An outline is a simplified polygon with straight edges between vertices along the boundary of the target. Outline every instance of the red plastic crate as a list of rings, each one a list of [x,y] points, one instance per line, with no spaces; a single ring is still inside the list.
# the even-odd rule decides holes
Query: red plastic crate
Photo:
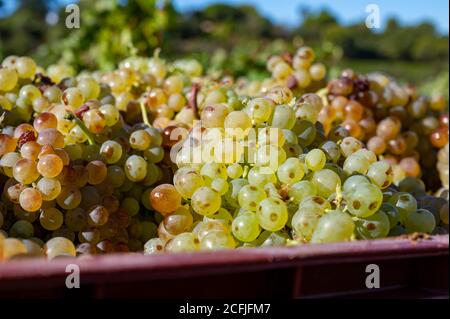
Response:
[[[195,253],[165,254],[146,256],[139,254],[120,254],[74,259],[66,258],[52,261],[38,260],[18,260],[0,264],[0,297],[63,297],[67,295],[90,298],[205,298],[325,298],[329,297],[376,298],[448,298],[448,254],[449,235],[444,235],[416,240],[403,238],[316,245],[312,244],[292,247],[278,247]],[[69,289],[65,287],[66,267],[70,263],[80,266],[80,289]],[[367,264],[379,265],[381,286],[377,289],[368,289],[365,284]]]

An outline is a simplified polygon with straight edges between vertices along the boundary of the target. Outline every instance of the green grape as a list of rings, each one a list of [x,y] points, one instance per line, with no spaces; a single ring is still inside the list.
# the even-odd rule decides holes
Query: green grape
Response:
[[[15,68],[17,71],[19,77],[22,78],[32,78],[34,75],[36,71],[36,64],[33,59],[32,59],[28,57],[22,57],[18,58],[15,64]]]
[[[18,79],[18,75],[16,71],[16,70],[6,68],[2,68],[1,70],[0,68],[0,91],[5,91],[5,92],[13,90],[17,83]]]
[[[160,167],[153,163],[149,162],[147,165],[147,174],[145,178],[142,182],[142,184],[146,186],[150,186],[154,184],[161,179],[161,178],[163,174]]]
[[[356,174],[366,174],[368,171],[370,163],[369,162],[366,158],[360,155],[351,154],[351,155],[347,157],[343,165],[343,168],[345,172],[349,175]]]
[[[118,142],[114,141],[109,140],[109,141],[104,142],[100,148],[100,154],[105,161],[109,164],[113,164],[118,162],[122,156],[122,147]]]
[[[257,216],[261,227],[266,230],[273,231],[277,231],[283,228],[286,224],[288,217],[287,207],[285,203],[279,199],[270,197],[261,201],[258,206],[257,211]]]
[[[100,92],[100,87],[98,83],[93,79],[91,78],[83,78],[78,82],[77,86],[86,100],[91,100],[95,99],[99,96]]]
[[[161,134],[156,128],[152,127],[148,127],[144,129],[150,134],[152,145],[155,146],[161,146],[162,144],[162,138]]]
[[[294,183],[289,189],[288,194],[290,198],[294,203],[298,204],[308,197],[315,196],[317,195],[317,191],[316,187],[312,182],[308,181],[299,181],[301,182]]]
[[[212,180],[210,187],[221,195],[221,196],[227,193],[229,188],[228,183],[226,180],[219,178]]]
[[[125,198],[124,198],[121,203],[121,207],[131,216],[134,216],[138,214],[140,209],[139,204],[139,203],[136,199],[129,197]]]
[[[269,124],[273,127],[277,127],[283,129],[292,129],[294,126],[296,122],[296,118],[294,110],[289,106],[287,105],[279,105],[275,107],[275,108],[269,121]]]
[[[66,238],[62,237],[55,237],[46,242],[45,247],[45,252],[48,259],[53,259],[57,257],[66,257],[70,256],[75,257],[76,255],[76,249],[73,243],[73,242]]]
[[[295,233],[300,239],[308,241],[311,240],[312,235],[315,230],[319,220],[323,214],[323,210],[316,206],[307,206],[298,209],[293,216],[291,221],[292,227]]]
[[[397,225],[400,223],[400,216],[399,212],[395,206],[389,203],[383,203],[381,206],[379,211],[383,212],[384,213],[388,216],[390,224],[391,229],[392,229]]]
[[[183,167],[178,169],[173,178],[174,185],[177,190],[183,198],[190,198],[197,189],[205,185],[203,178],[196,170],[188,167]]]
[[[221,205],[221,198],[219,193],[212,189],[204,186],[197,189],[192,196],[191,203],[193,210],[198,214],[206,216],[211,215],[217,211],[218,211]]]
[[[379,188],[372,184],[363,184],[356,188],[355,188],[348,193],[344,193],[344,199],[346,200],[348,209],[351,214],[361,218],[365,218],[370,216],[374,214],[380,207],[383,201],[383,195]]]
[[[343,138],[340,146],[341,152],[344,157],[348,157],[362,148],[363,146],[362,142],[355,138],[350,136]]]
[[[312,235],[311,242],[316,243],[322,243],[343,241],[347,241],[351,239],[355,226],[355,225],[351,217],[347,214],[339,210],[335,210],[329,212],[321,217]]]
[[[291,130],[297,134],[298,142],[302,147],[306,147],[313,143],[316,137],[317,133],[317,132],[316,128],[314,124],[306,120],[297,120],[293,129]]]
[[[343,185],[343,189],[344,193],[348,193],[352,192],[356,189],[364,184],[370,184],[370,181],[366,176],[362,175],[353,175],[348,178],[345,181]]]
[[[284,131],[279,128],[273,127],[265,127],[258,129],[258,143],[260,146],[263,145],[272,145],[276,146],[281,147],[284,145],[285,141],[284,133],[282,132]]]
[[[15,237],[22,238],[24,239],[33,237],[34,233],[34,229],[32,224],[29,222],[25,220],[19,220],[14,223],[11,227],[9,231],[10,238],[11,237]]]
[[[258,124],[266,122],[269,120],[274,108],[274,104],[271,100],[264,98],[254,98],[248,102],[245,112],[249,115],[253,122],[253,123]]]
[[[147,173],[147,164],[145,160],[145,159],[140,156],[136,155],[131,155],[126,161],[124,168],[125,173],[128,179],[134,182],[142,181],[146,177]]]
[[[84,101],[84,97],[81,90],[79,88],[71,87],[70,87],[63,91],[62,97],[61,99],[64,104],[65,105],[69,107],[73,110],[77,109],[77,108],[81,107]]]
[[[259,167],[254,167],[249,170],[247,178],[248,178],[248,183],[257,187],[264,187],[266,184],[271,183],[276,183],[277,179],[274,173],[272,172],[266,172],[268,171],[263,168]]]
[[[419,209],[415,211],[408,214],[404,220],[404,224],[407,232],[410,233],[418,232],[427,233],[432,233],[436,226],[434,215],[429,211],[425,209]]]
[[[3,258],[4,260],[8,260],[19,257],[27,253],[27,249],[25,245],[19,240],[15,238],[5,238],[3,241],[3,246],[2,244],[3,252]]]
[[[201,116],[201,122],[203,127],[208,128],[216,128],[223,127],[225,118],[229,113],[229,108],[224,104],[214,104],[206,106],[202,111]]]
[[[64,219],[64,217],[61,211],[56,208],[52,207],[48,208],[46,208],[42,209],[40,214],[39,217],[39,221],[42,227],[47,230],[53,231],[58,229],[62,226]]]
[[[264,169],[264,172],[275,172],[280,165],[285,162],[286,158],[286,153],[282,148],[271,145],[265,145],[258,148],[255,155],[255,165],[260,167]]]
[[[339,160],[341,155],[339,146],[334,142],[329,140],[324,142],[320,145],[320,149],[325,153],[327,161],[331,162],[332,163],[337,163]]]
[[[212,163],[207,163],[201,168],[200,173],[205,179],[206,181],[210,183],[213,179],[220,178],[226,180],[227,178],[227,173],[226,166],[223,164],[211,162]]]
[[[331,204],[324,198],[320,196],[310,196],[312,197],[307,197],[300,202],[299,208],[318,208],[323,212],[326,210],[330,210],[331,208]]]
[[[246,212],[241,214],[234,219],[232,223],[232,227],[231,227],[233,235],[239,240],[243,242],[251,242],[255,240],[259,235],[261,231],[259,224],[258,219],[255,213],[251,212]]]
[[[237,163],[236,163],[229,165],[227,168],[227,174],[230,179],[236,179],[241,177],[243,173],[243,170],[241,165]]]
[[[384,189],[388,187],[392,184],[393,180],[393,171],[390,164],[388,162],[384,161],[380,161],[372,164],[371,164],[367,173],[367,177],[369,177],[371,181],[381,189]]]
[[[123,170],[120,166],[112,165],[107,167],[107,173],[106,182],[110,184],[114,187],[117,188],[123,185],[126,179],[126,178],[125,174]]]
[[[246,185],[250,182],[246,179],[239,178],[241,179],[235,179],[230,181],[230,186],[228,192],[224,195],[224,199],[225,203],[232,207],[237,208],[239,207],[238,200],[238,195],[241,188]]]
[[[164,150],[162,147],[158,146],[152,146],[144,151],[144,155],[147,160],[153,163],[158,163],[162,161],[164,157]]]
[[[224,209],[225,208],[220,208],[219,210],[212,215],[206,216],[202,219],[204,219],[204,221],[211,220],[219,221],[223,222],[226,226],[227,227],[231,226],[232,220],[233,222],[233,217],[228,210]]]
[[[246,210],[255,211],[256,211],[258,204],[259,203],[267,197],[266,194],[263,189],[256,187],[258,186],[248,185],[244,185],[240,190],[238,194],[238,200],[240,207]]]
[[[386,237],[389,234],[391,227],[388,215],[381,210],[379,210],[374,214],[368,217],[364,218],[358,218],[355,223],[356,227],[355,228],[355,232],[358,238],[365,239],[374,239]]]
[[[65,214],[64,219],[64,224],[71,230],[76,232],[81,231],[86,228],[87,224],[87,218],[85,210],[79,207],[72,210],[68,210]]]
[[[228,233],[224,231],[211,231],[206,234],[200,241],[200,250],[213,250],[230,249],[235,248],[236,244],[232,236]]]
[[[289,236],[285,233],[280,231],[278,232],[273,232],[269,233],[268,237],[264,239],[260,246],[265,247],[278,246],[282,246],[286,245],[287,241],[289,240]],[[258,240],[259,242],[259,237]]]
[[[39,89],[35,86],[31,84],[28,84],[20,88],[19,94],[19,98],[22,98],[30,102],[32,102],[38,98],[41,97],[41,93]]]
[[[314,149],[307,153],[305,159],[305,163],[310,170],[315,172],[320,170],[324,167],[326,162],[326,158],[325,154],[322,150],[318,149]]]
[[[182,233],[176,236],[168,242],[165,246],[165,251],[168,252],[189,252],[196,251],[200,249],[200,242],[196,235],[191,233]]]
[[[152,238],[145,243],[144,248],[144,254],[146,255],[163,252],[164,250],[164,242],[159,238]]]
[[[118,123],[120,118],[120,114],[117,108],[114,106],[110,104],[103,104],[99,109],[99,110],[103,115],[105,119],[106,126],[111,127],[112,127]]]
[[[388,202],[396,207],[400,215],[400,221],[404,224],[406,220],[408,215],[416,211],[417,209],[417,202],[416,200],[411,194],[403,192],[398,192],[391,196],[388,200]]]
[[[292,130],[284,129],[282,130],[286,145],[287,144],[291,144],[296,145],[298,144],[298,140],[297,136]]]
[[[81,193],[79,189],[73,186],[63,186],[60,193],[56,199],[56,201],[60,207],[67,210],[74,209],[80,205],[81,201]]]
[[[317,194],[326,198],[327,198],[331,195],[337,191],[337,189],[341,187],[341,180],[339,176],[333,171],[329,169],[321,169],[321,170],[314,172],[310,178],[310,182],[312,182],[316,188]]]
[[[143,151],[149,148],[151,144],[151,139],[150,135],[147,131],[143,130],[139,130],[135,131],[131,134],[129,139],[130,145],[132,148],[140,151]]]
[[[304,168],[302,164],[298,158],[288,158],[285,162],[278,167],[277,174],[279,180],[283,183],[288,184],[292,184],[297,182],[301,180],[305,173]]]

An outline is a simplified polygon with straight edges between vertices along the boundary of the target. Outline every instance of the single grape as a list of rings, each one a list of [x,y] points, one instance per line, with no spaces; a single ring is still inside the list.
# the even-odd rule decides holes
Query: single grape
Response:
[[[263,229],[271,231],[277,231],[283,228],[286,224],[288,218],[287,205],[279,199],[270,197],[261,201],[258,206],[257,211],[257,216],[260,224]]]
[[[316,243],[324,243],[331,242],[346,241],[350,240],[354,230],[355,225],[351,217],[347,214],[339,210],[335,210],[329,212],[321,217],[312,235],[311,242]]]

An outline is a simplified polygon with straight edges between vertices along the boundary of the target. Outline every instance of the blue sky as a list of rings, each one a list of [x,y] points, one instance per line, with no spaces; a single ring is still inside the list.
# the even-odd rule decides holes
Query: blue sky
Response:
[[[239,5],[242,4],[250,4],[256,7],[260,13],[277,23],[290,26],[297,25],[300,21],[300,16],[297,9],[301,6],[306,6],[315,11],[326,8],[335,13],[343,24],[349,24],[364,19],[366,15],[365,11],[366,5],[373,3],[378,5],[380,10],[381,23],[385,22],[389,17],[394,16],[398,18],[403,24],[414,24],[418,22],[426,20],[434,23],[440,32],[448,34],[449,30],[449,5],[448,0],[430,0],[426,1],[422,0],[173,0],[176,8],[183,12],[189,11],[195,9],[200,9],[211,3],[223,3]],[[5,0],[7,11],[11,11],[14,7],[16,0]],[[65,4],[76,2],[72,0],[59,0],[60,3]]]
[[[306,6],[315,11],[325,8],[329,9],[336,14],[342,23],[347,24],[357,21],[360,21],[366,17],[365,9],[367,5],[372,3],[379,5],[381,22],[387,21],[388,17],[393,16],[397,17],[402,23],[409,24],[413,24],[425,20],[433,22],[441,33],[448,33],[449,15],[449,5],[448,0],[349,0],[237,0],[174,0],[175,6],[183,11],[201,8],[212,3],[245,4],[251,4],[257,8],[263,15],[280,24],[295,25],[299,23],[300,17],[297,9],[301,6]]]

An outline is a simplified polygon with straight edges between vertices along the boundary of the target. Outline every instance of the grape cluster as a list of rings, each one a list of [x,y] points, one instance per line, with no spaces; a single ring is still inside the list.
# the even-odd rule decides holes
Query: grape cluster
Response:
[[[426,99],[380,75],[365,78],[348,71],[328,84],[328,95],[311,93],[324,85],[325,67],[315,61],[314,51],[303,46],[292,56],[274,56],[267,63],[272,76],[261,83],[248,82],[245,87],[229,78],[219,81],[202,75],[202,66],[195,60],[179,60],[169,64],[160,58],[158,50],[151,58],[133,57],[125,60],[113,71],[75,74],[71,68],[61,64],[42,69],[31,58],[11,56],[2,61],[0,72],[0,183],[2,190],[0,205],[0,260],[28,256],[55,257],[138,251],[147,253],[190,251],[372,239],[417,232],[448,234],[448,192],[441,192],[440,197],[433,197],[426,192],[418,161],[427,168],[435,167],[435,160],[419,156],[431,148],[433,152],[447,143],[438,154],[440,175],[445,177],[444,162],[448,164],[448,115],[444,114],[437,119],[445,105],[439,98]],[[374,142],[377,137],[383,148]]]
[[[169,66],[157,56],[150,59],[131,59],[123,62],[117,70],[105,73],[81,74],[75,77],[66,77],[68,68],[54,66],[49,68],[47,73],[36,65],[32,59],[12,56],[5,59],[0,70],[1,129],[0,134],[0,180],[2,188],[0,225],[2,240],[2,254],[5,259],[26,255],[54,257],[142,250],[145,242],[156,235],[157,223],[153,214],[149,214],[151,186],[172,179],[171,163],[165,159],[167,153],[165,140],[155,124],[168,110],[173,113],[185,107],[186,99],[183,90],[188,72],[199,72],[198,65],[187,61],[181,62],[176,71],[168,71]]]
[[[359,75],[350,70],[344,70],[339,78],[331,80],[328,85],[328,104],[321,112],[319,119],[324,126],[326,132],[331,131],[334,125],[339,124],[346,128],[352,136],[367,143],[367,148],[392,163],[398,173],[399,180],[405,176],[416,177],[423,177],[429,190],[436,191],[440,185],[435,167],[437,158],[437,150],[443,147],[448,141],[448,114],[443,113],[446,105],[443,97],[436,95],[429,98],[418,94],[414,88],[400,85],[392,79],[380,74]],[[427,170],[427,174],[423,174],[423,169]]]
[[[285,54],[271,56],[267,62],[266,67],[272,76],[261,81],[248,81],[245,79],[238,80],[238,93],[255,96],[274,87],[279,85],[288,87],[297,95],[310,92],[315,92],[324,86],[327,72],[325,65],[320,62],[316,62],[316,55],[313,49],[307,46],[302,46],[292,55],[286,52]]]

